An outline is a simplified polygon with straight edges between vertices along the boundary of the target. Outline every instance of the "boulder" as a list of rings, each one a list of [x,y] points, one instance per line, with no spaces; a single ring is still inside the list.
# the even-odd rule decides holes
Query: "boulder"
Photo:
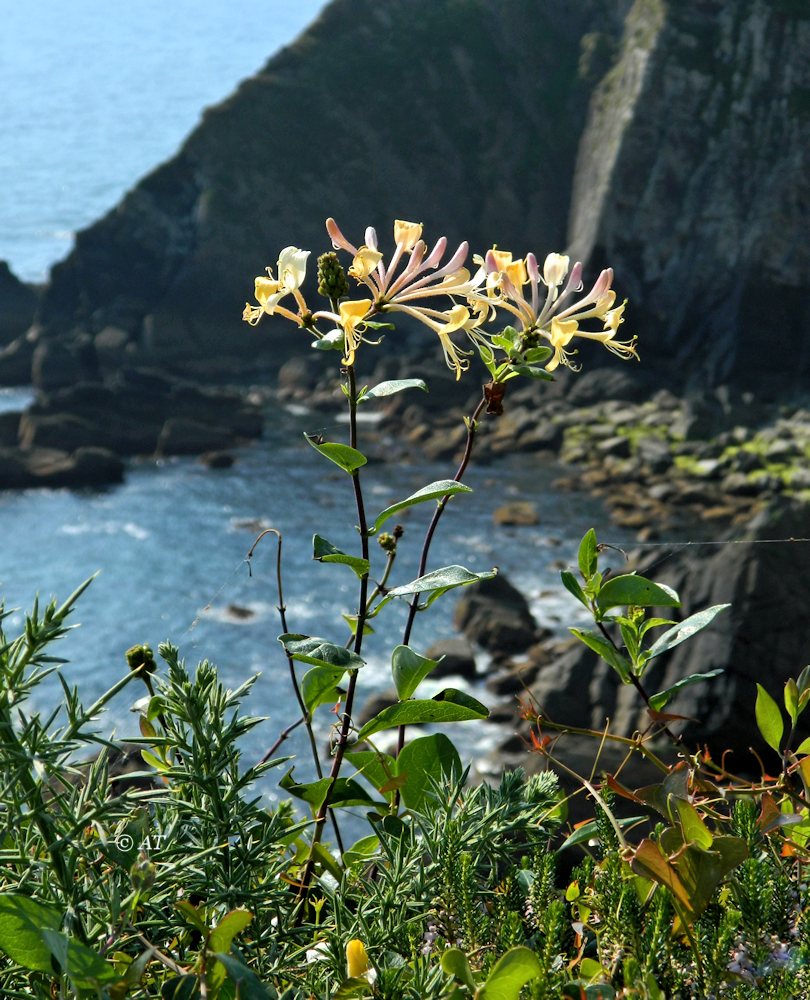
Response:
[[[512,501],[495,508],[493,512],[493,520],[495,524],[507,526],[532,526],[540,523],[537,505],[530,501]]]
[[[33,351],[31,370],[31,382],[39,389],[48,391],[65,387],[96,378],[99,370],[92,339],[85,334],[73,336],[70,340],[40,340]]]
[[[227,451],[216,450],[214,451],[207,451],[200,456],[200,462],[207,467],[213,469],[227,469],[232,467],[235,461],[234,455]]]
[[[455,638],[441,639],[434,643],[423,654],[430,659],[440,660],[436,668],[430,673],[429,677],[436,678],[451,676],[460,676],[468,680],[474,680],[477,676],[475,655],[472,647],[465,639]]]
[[[16,447],[18,442],[21,413],[12,411],[0,412],[0,447]]]
[[[2,306],[0,313],[0,345],[6,345],[23,335],[33,322],[40,295],[39,290],[19,280],[10,270],[6,261],[0,261],[0,302]]]
[[[538,628],[524,596],[501,574],[466,587],[455,608],[454,625],[472,642],[481,646],[497,657],[524,651],[536,640]]]
[[[155,452],[159,455],[194,455],[202,452],[226,449],[234,444],[233,435],[227,430],[197,421],[180,417],[173,417],[166,421],[161,430],[156,443]]]
[[[64,488],[99,487],[118,483],[123,480],[124,466],[120,458],[108,450],[91,447],[82,447],[71,453],[54,449],[38,448],[26,450],[0,447],[0,489],[25,489],[41,487]]]
[[[22,335],[0,350],[0,386],[22,386],[32,384],[32,363],[35,346],[34,340]]]
[[[81,446],[105,447],[122,455],[152,454],[159,450],[165,454],[195,454],[207,451],[228,449],[261,433],[263,420],[260,405],[248,402],[238,391],[201,387],[158,371],[136,368],[124,368],[109,382],[86,381],[40,393],[20,421],[20,441],[23,448],[44,447],[72,451]]]
[[[683,605],[674,616],[669,609],[660,612],[666,617],[684,617],[715,604],[731,603],[709,627],[655,661],[648,674],[649,693],[664,690],[688,675],[722,669],[722,675],[681,690],[665,710],[697,720],[684,723],[683,734],[688,746],[707,744],[717,758],[726,748],[736,753],[729,766],[744,766],[751,744],[764,754],[769,753],[755,730],[754,713],[758,682],[779,702],[786,679],[797,676],[810,660],[810,577],[798,571],[810,532],[810,510],[805,506],[781,498],[752,519],[740,543],[738,530],[726,546],[691,547],[673,555],[671,550],[648,549],[634,564],[639,571],[673,587],[680,595]],[[600,729],[610,718],[612,731],[625,736],[649,724],[644,707],[632,686],[621,684],[614,671],[579,643],[559,653],[548,667],[541,670],[531,690],[538,703],[554,721]],[[800,738],[808,733],[808,723],[800,719]]]

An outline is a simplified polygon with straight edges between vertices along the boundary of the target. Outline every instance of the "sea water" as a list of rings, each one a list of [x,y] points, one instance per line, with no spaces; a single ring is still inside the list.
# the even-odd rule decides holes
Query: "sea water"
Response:
[[[51,265],[70,251],[74,233],[109,211],[138,179],[172,156],[200,119],[203,109],[226,98],[241,80],[259,70],[279,47],[292,41],[324,6],[324,0],[131,0],[114,4],[102,0],[3,0],[0,36],[0,256],[21,279],[43,281]]]
[[[62,600],[92,574],[99,574],[79,602],[72,620],[81,625],[54,649],[69,661],[61,670],[89,704],[127,671],[123,652],[134,643],[174,642],[191,668],[206,657],[218,665],[225,684],[232,688],[259,674],[248,709],[269,719],[245,741],[245,755],[257,759],[297,714],[279,634],[275,536],[267,535],[248,564],[247,552],[262,529],[272,526],[282,532],[283,582],[288,630],[343,643],[349,633],[340,615],[356,611],[357,579],[347,566],[314,562],[311,538],[316,531],[347,552],[359,552],[351,478],[309,448],[302,432],[325,429],[330,441],[342,432],[322,414],[276,414],[262,442],[238,451],[232,468],[212,471],[193,459],[141,460],[131,465],[124,485],[94,491],[38,490],[0,493],[0,537],[4,538],[0,575],[0,591],[17,611],[6,622],[7,633],[14,634],[35,594]],[[579,606],[559,584],[559,564],[575,562],[577,538],[605,516],[593,498],[556,492],[550,487],[559,467],[518,458],[492,467],[471,468],[466,480],[474,492],[452,498],[434,541],[428,569],[458,563],[476,572],[496,568],[527,595],[538,622],[563,631],[566,624],[581,623]],[[369,517],[435,480],[451,477],[452,469],[439,463],[403,466],[370,464],[362,471]],[[391,688],[390,650],[399,642],[407,608],[396,601],[382,612],[365,644],[360,698]],[[406,528],[390,587],[415,578],[422,536],[435,505],[432,501],[403,512],[391,521]],[[434,640],[455,635],[452,620],[457,591],[448,593],[417,618],[411,645],[422,652]],[[122,738],[138,734],[129,706],[144,693],[134,683],[110,706],[99,728]],[[536,526],[506,527],[493,525],[492,506],[513,498],[535,501],[540,520]],[[469,747],[481,749],[488,734],[458,724],[453,735]],[[323,745],[334,720],[325,707],[318,711],[317,729]],[[45,709],[59,693],[55,681],[38,692],[36,702]],[[285,746],[306,759],[306,743],[299,729]],[[373,574],[378,578],[385,558],[372,541]],[[470,690],[491,702],[479,687]]]
[[[282,531],[285,598],[289,630],[343,642],[347,636],[339,613],[356,610],[356,580],[348,568],[312,562],[312,535],[316,531],[352,552],[358,548],[350,480],[303,443],[302,430],[323,430],[323,415],[274,414],[263,442],[239,452],[232,469],[211,471],[192,459],[134,461],[123,485],[103,490],[0,492],[0,594],[15,612],[4,623],[10,636],[20,627],[35,595],[62,600],[86,578],[98,574],[72,616],[77,627],[53,651],[68,660],[62,671],[88,705],[127,670],[123,653],[131,644],[173,641],[192,670],[199,659],[213,660],[230,688],[258,674],[247,709],[268,719],[244,742],[245,759],[256,760],[297,713],[280,644],[274,536],[265,536],[249,566],[245,555],[261,529],[269,525]],[[4,4],[0,49],[0,254],[24,280],[43,281],[51,265],[69,251],[74,232],[109,211],[138,178],[172,155],[206,106],[226,97],[240,79],[259,69],[279,46],[291,40],[321,8],[322,0],[231,0],[200,5],[199,0],[135,0],[114,6],[98,0],[30,0],[25,4]],[[560,587],[556,564],[574,560],[577,539],[593,523],[603,522],[602,510],[587,498],[556,494],[549,486],[558,471],[552,465],[518,460],[488,469],[472,467],[467,478],[476,491],[452,500],[436,538],[428,568],[456,562],[478,571],[496,567],[528,595],[539,622],[561,628],[576,618],[578,605]],[[369,466],[363,471],[369,511],[379,510],[430,482],[453,474],[446,465]],[[399,640],[406,610],[392,605],[365,646],[360,698],[391,687],[390,650]],[[428,504],[397,517],[407,529],[393,584],[415,577],[418,545],[434,505]],[[418,618],[411,644],[422,651],[435,638],[453,635],[451,593]],[[108,707],[98,730],[122,738],[138,734],[130,704],[143,693],[136,682]],[[503,499],[532,499],[539,507],[537,527],[493,527],[490,509]],[[470,754],[487,746],[484,730],[457,724],[452,734]],[[0,411],[21,408],[30,396],[26,390],[0,389]],[[35,707],[48,709],[60,695],[53,678],[35,693]],[[283,748],[307,760],[307,743],[298,729]],[[323,707],[316,721],[322,746],[333,719]]]

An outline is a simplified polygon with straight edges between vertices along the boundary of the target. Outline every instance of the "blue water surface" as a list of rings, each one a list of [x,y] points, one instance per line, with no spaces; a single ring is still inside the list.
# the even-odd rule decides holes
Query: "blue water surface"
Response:
[[[0,36],[0,256],[24,280],[43,281],[50,266],[69,251],[74,233],[109,211],[138,179],[174,154],[184,138],[199,121],[203,108],[227,98],[239,81],[257,71],[280,46],[289,42],[320,12],[325,0],[127,0],[116,4],[99,0],[30,0],[3,3]]]

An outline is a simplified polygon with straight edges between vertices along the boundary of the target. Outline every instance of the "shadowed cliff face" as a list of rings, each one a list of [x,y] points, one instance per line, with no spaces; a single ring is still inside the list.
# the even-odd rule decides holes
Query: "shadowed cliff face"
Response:
[[[805,236],[810,210],[810,10],[804,0],[591,0],[561,6],[556,0],[439,0],[429,5],[417,0],[334,0],[311,29],[207,115],[176,157],[141,182],[113,212],[78,236],[76,250],[54,270],[39,317],[46,337],[122,329],[134,344],[168,358],[251,356],[259,345],[290,343],[268,327],[259,334],[247,330],[238,318],[253,281],[287,244],[326,250],[323,219],[332,214],[359,243],[366,224],[376,225],[384,239],[394,217],[423,220],[427,237],[467,238],[479,253],[494,243],[519,253],[570,248],[592,273],[609,264],[616,269],[618,290],[633,300],[626,330],[640,335],[645,368],[672,382],[754,381],[771,372],[776,391],[810,372],[810,252]]]
[[[134,341],[170,355],[256,350],[256,337],[240,321],[241,308],[252,293],[252,281],[286,244],[328,249],[322,220],[333,214],[360,243],[365,225],[374,223],[386,238],[394,217],[424,220],[428,237],[468,238],[479,253],[495,242],[522,252],[563,247],[576,147],[585,119],[588,92],[577,72],[581,37],[595,17],[606,24],[605,11],[622,7],[619,1],[589,0],[563,8],[552,0],[511,0],[495,5],[483,0],[448,0],[427,4],[417,0],[335,0],[306,34],[278,54],[226,102],[208,112],[177,157],[145,179],[113,212],[78,236],[75,252],[54,270],[40,318],[47,336],[78,329],[94,334],[111,325],[125,330]]]
[[[810,6],[787,0],[684,0],[665,4],[659,0],[638,0],[628,15],[617,61],[595,90],[578,156],[569,239],[577,255],[614,266],[635,307],[643,305],[644,359],[672,365],[697,381],[756,380],[766,373],[806,376],[810,370],[807,293],[810,282],[810,248],[806,236],[810,198]]]

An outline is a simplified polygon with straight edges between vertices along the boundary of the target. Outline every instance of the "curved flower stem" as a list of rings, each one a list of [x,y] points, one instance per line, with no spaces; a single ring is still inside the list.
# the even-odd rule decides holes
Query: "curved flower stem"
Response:
[[[345,754],[352,721],[352,713],[358,673],[357,669],[349,670],[349,679],[339,734],[324,800],[315,819],[312,841],[299,892],[299,899],[304,902],[308,895],[314,869],[315,855],[323,830]],[[362,488],[358,469],[352,475],[361,544],[361,558],[369,561],[369,535]],[[362,648],[364,628],[368,610],[368,592],[369,574],[365,573],[360,580],[356,633],[354,639],[354,653],[359,655]],[[357,390],[354,366],[347,366],[350,435],[349,443],[352,448],[357,448]],[[302,909],[298,919],[304,918]]]
[[[462,458],[453,480],[460,483],[470,461],[477,429],[477,422],[488,401],[484,394],[467,422],[467,440]],[[417,578],[425,574],[431,542],[451,495],[445,495],[438,503],[424,538],[417,574]],[[403,634],[402,645],[408,645],[419,603],[418,593],[411,602]],[[397,756],[404,746],[406,726],[400,726],[398,733]]]
[[[310,714],[303,699],[295,671],[293,658],[285,649],[292,685],[301,713],[301,719],[292,726],[287,727],[273,746],[262,758],[261,763],[266,762],[292,730],[302,722],[305,724],[310,744],[312,756],[318,779],[324,777],[319,757]],[[246,556],[248,566],[260,541],[269,534],[276,535],[277,541],[276,575],[278,602],[277,606],[283,633],[289,632],[286,616],[286,608],[283,595],[282,570],[282,534],[278,529],[270,527],[264,530],[258,535]],[[332,813],[331,817],[337,841],[343,851],[342,840],[335,816]]]

